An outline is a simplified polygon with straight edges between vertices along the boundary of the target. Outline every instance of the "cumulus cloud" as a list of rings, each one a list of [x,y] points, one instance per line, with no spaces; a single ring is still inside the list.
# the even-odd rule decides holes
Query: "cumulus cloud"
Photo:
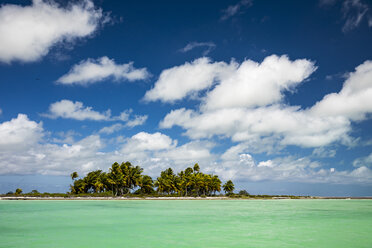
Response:
[[[5,4],[0,7],[0,61],[7,63],[14,61],[19,61],[30,62],[35,61],[46,55],[53,46],[62,42],[71,42],[77,39],[92,35],[103,21],[108,19],[104,17],[101,9],[96,9],[92,1],[86,0],[67,5],[67,8],[63,8],[53,1],[33,0],[32,5],[28,6],[23,6],[11,4]]]
[[[284,95],[282,90],[289,90],[308,77],[316,68],[312,63],[306,60],[291,61],[286,57],[269,56],[260,64],[248,62],[254,69],[248,69],[242,66],[245,62],[231,75],[220,82],[202,98],[200,110],[193,110],[184,108],[173,110],[169,113],[165,117],[159,124],[161,128],[170,128],[174,126],[179,126],[185,129],[185,134],[192,139],[209,138],[215,136],[231,138],[232,141],[240,142],[263,141],[271,143],[271,147],[280,147],[290,145],[295,145],[303,147],[319,147],[329,145],[336,142],[340,142],[345,145],[352,145],[356,142],[350,135],[352,121],[359,121],[365,119],[372,110],[372,98],[371,81],[372,64],[369,60],[357,67],[355,71],[349,74],[340,92],[327,95],[312,107],[304,110],[299,106],[290,106],[282,103]],[[243,68],[247,70],[242,78],[239,72]],[[276,75],[275,79],[265,78],[265,75]],[[257,80],[247,80],[257,77]]]
[[[223,78],[215,88],[207,94],[205,101],[204,108],[211,109],[215,109],[231,107],[246,107],[263,106],[283,100],[283,91],[289,91],[307,78],[317,69],[314,63],[305,59],[300,59],[292,61],[286,56],[279,56],[273,55],[266,57],[260,64],[251,60],[247,60],[242,63],[227,77]]]
[[[184,53],[193,50],[195,48],[202,47],[206,47],[206,50],[203,51],[203,56],[205,56],[209,54],[216,46],[213,42],[193,42],[189,43],[183,48],[179,50]]]
[[[80,173],[85,173],[91,170],[105,167],[105,168],[109,167],[106,164],[108,160],[111,161],[114,154],[106,154],[100,151],[105,146],[99,136],[92,135],[70,145],[66,144],[61,145],[50,143],[35,143],[31,146],[25,147],[21,150],[8,149],[4,152],[0,153],[1,160],[0,163],[0,174],[36,174],[59,175],[68,175],[73,171],[77,171]]]
[[[110,120],[111,116],[111,111],[109,110],[101,113],[92,109],[92,107],[85,107],[82,102],[77,101],[75,102],[68,100],[62,100],[51,104],[49,108],[49,113],[44,115],[45,116],[54,119],[59,118],[63,118],[80,120],[96,120],[94,121]]]
[[[318,102],[312,107],[311,112],[318,116],[341,116],[346,117],[351,120],[358,121],[365,119],[367,114],[372,112],[372,61],[365,61],[364,63],[356,67],[356,70],[348,75],[340,92],[326,95],[322,100]]]
[[[123,111],[117,116],[111,116],[111,110],[109,109],[103,112],[94,111],[93,108],[89,106],[85,106],[82,102],[77,101],[75,102],[65,99],[60,101],[53,103],[49,106],[49,112],[41,115],[43,116],[54,119],[58,118],[73,119],[81,121],[85,120],[102,121],[121,121],[126,122],[126,126],[131,127],[144,124],[147,119],[147,115],[142,116],[140,115],[135,115],[133,120],[129,118],[132,112],[131,109]]]
[[[116,64],[114,60],[105,56],[98,59],[89,59],[81,61],[79,64],[73,66],[71,70],[66,74],[57,80],[57,83],[68,85],[84,85],[86,86],[97,82],[106,80],[111,78],[115,81],[133,81],[147,79],[150,75],[146,68],[137,69],[133,67],[133,62],[126,64]]]
[[[338,141],[349,142],[350,138],[346,135],[350,130],[350,124],[347,119],[340,117],[319,118],[308,115],[305,111],[301,111],[298,107],[293,107],[274,105],[272,106],[252,109],[240,108],[228,108],[205,112],[197,112],[192,110],[180,109],[172,111],[166,116],[160,124],[160,128],[170,128],[176,125],[183,127],[186,130],[185,134],[193,139],[210,138],[214,136],[228,137],[237,142],[248,141],[252,139],[266,137],[272,137],[277,140],[283,145],[296,145],[306,147],[314,147],[327,145],[333,142]]]
[[[228,64],[224,62],[212,62],[209,58],[204,57],[197,59],[190,63],[186,62],[185,64],[167,69],[162,71],[158,79],[155,83],[155,87],[146,92],[144,99],[147,101],[154,101],[159,100],[163,102],[173,102],[177,100],[180,100],[191,94],[196,93],[211,86],[216,80],[224,78],[235,67],[235,63]]]
[[[169,149],[155,155],[164,159],[169,159],[174,161],[178,165],[184,166],[188,164],[188,165],[192,165],[192,163],[205,161],[206,160],[210,160],[215,156],[211,154],[210,149],[215,146],[213,143],[205,141],[193,141],[177,147],[173,149]]]
[[[285,156],[277,156],[267,160],[256,161],[252,155],[246,152],[239,145],[231,147],[224,153],[220,156],[218,162],[210,164],[207,169],[209,172],[221,175],[224,180],[232,179],[236,180],[261,181],[265,180],[274,181],[299,182],[320,183],[341,183],[345,184],[352,183],[362,183],[370,184],[372,177],[372,171],[368,168],[364,166],[353,170],[338,170],[335,168],[325,169],[322,164],[307,157]]]
[[[262,63],[258,63],[251,60],[247,60],[240,64],[233,61],[229,64],[222,62],[213,62],[209,59],[204,57],[197,59],[190,63],[164,70],[161,74],[153,89],[149,90],[145,96],[145,100],[151,101],[160,100],[164,102],[172,102],[176,100],[181,100],[187,96],[209,88],[216,83],[216,87],[208,93],[204,102],[204,108],[213,109],[224,107],[237,107],[258,106],[267,105],[282,100],[284,91],[290,90],[300,83],[317,69],[313,62],[305,59],[290,61],[287,56],[279,56],[274,55],[266,57]]]
[[[52,138],[52,142],[55,143],[70,144],[75,143],[75,137],[80,136],[81,136],[81,134],[72,130],[65,131],[67,132],[61,131],[56,133],[55,137]]]
[[[228,6],[227,8],[222,11],[223,13],[222,17],[221,15],[221,20],[223,21],[228,19],[238,14],[244,13],[245,10],[253,5],[253,1],[251,0],[242,0],[237,3],[238,4]]]
[[[61,144],[51,143],[44,138],[48,132],[44,130],[41,123],[37,123],[31,120],[25,115],[19,113],[18,117],[0,124],[0,174],[31,174],[68,175],[73,171],[77,171],[82,174],[98,169],[107,170],[113,162],[130,161],[143,167],[146,173],[154,177],[166,168],[171,167],[178,171],[199,162],[205,172],[219,175],[224,181],[228,179],[258,181],[263,180],[309,182],[348,183],[369,184],[372,179],[372,171],[364,165],[350,171],[340,171],[336,168],[326,169],[322,168],[321,164],[306,157],[275,157],[268,160],[256,161],[252,155],[237,147],[232,147],[222,154],[215,154],[210,151],[216,146],[208,141],[195,140],[178,146],[177,141],[162,133],[152,133],[140,132],[125,140],[118,150],[105,151],[107,143],[98,135],[89,135],[77,141],[71,140],[69,144]]]
[[[103,139],[98,135],[89,135],[77,141],[73,139],[68,139],[66,143],[58,139],[49,139],[50,134],[55,137],[66,136],[71,136],[72,132],[54,135],[43,129],[42,124],[31,120],[25,114],[20,114],[15,118],[7,122],[0,123],[0,174],[37,174],[60,175],[68,175],[73,171],[84,173],[94,169],[106,169],[112,161],[120,161],[122,155],[111,152],[101,152],[106,145]]]
[[[23,147],[37,142],[43,137],[43,132],[42,123],[38,123],[29,120],[27,116],[23,114],[19,114],[16,119],[15,117],[9,121],[1,123],[0,128],[0,149]]]
[[[147,173],[157,176],[161,170],[171,167],[178,171],[192,165],[197,162],[205,164],[210,164],[215,157],[210,151],[214,144],[206,141],[192,141],[179,146],[178,144],[177,140],[174,140],[168,136],[159,132],[153,133],[140,132],[127,139],[126,140],[120,151],[123,155],[122,156],[134,162],[134,163],[143,165]]]
[[[256,162],[251,155],[234,149],[228,149],[221,158],[222,160],[217,164],[209,168],[219,175],[224,175],[225,179],[233,178],[237,180],[241,180],[260,181],[264,180],[293,182],[328,183],[341,183],[345,184],[352,183],[365,183],[370,184],[372,177],[372,171],[365,166],[352,170],[337,170],[336,168],[324,169],[320,163],[307,157],[297,157],[293,156],[275,157],[272,159]]]
[[[168,136],[158,132],[152,134],[144,132],[140,132],[130,138],[124,147],[123,146],[123,151],[129,153],[139,151],[145,151],[150,150],[148,151],[159,150],[168,149],[176,145],[177,143],[178,142],[174,141]]]

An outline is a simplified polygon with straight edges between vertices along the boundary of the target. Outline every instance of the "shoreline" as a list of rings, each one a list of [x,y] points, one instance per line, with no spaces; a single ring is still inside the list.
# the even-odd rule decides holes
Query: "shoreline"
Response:
[[[252,197],[242,198],[236,198],[223,196],[211,197],[152,197],[42,197],[20,196],[1,196],[0,200],[286,200],[293,199],[291,200],[318,199],[334,199],[353,200],[357,199],[361,200],[363,199],[368,200],[372,200],[372,197],[321,197],[317,196],[307,197],[292,198],[288,197],[279,197],[257,198]]]

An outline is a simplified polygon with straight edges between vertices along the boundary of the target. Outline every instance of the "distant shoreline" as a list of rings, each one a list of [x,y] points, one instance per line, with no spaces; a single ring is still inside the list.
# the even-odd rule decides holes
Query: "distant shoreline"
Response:
[[[342,199],[346,200],[357,199],[367,199],[371,201],[372,197],[320,197],[316,196],[310,197],[300,197],[296,198],[284,197],[275,197],[255,198],[251,197],[241,198],[237,198],[221,196],[213,197],[41,197],[19,196],[5,196],[0,198],[0,200],[277,200],[294,199],[292,200],[301,199]]]

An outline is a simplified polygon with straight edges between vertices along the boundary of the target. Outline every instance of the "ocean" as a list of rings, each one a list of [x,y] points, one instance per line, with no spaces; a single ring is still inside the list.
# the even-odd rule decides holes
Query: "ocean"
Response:
[[[269,248],[282,247],[343,248],[372,247],[372,200],[124,200],[74,200],[48,201],[44,200],[28,201],[15,201],[1,200],[0,205],[0,247],[43,248],[64,248],[79,247],[94,248],[121,247],[126,248],[137,247],[224,247],[256,247]]]

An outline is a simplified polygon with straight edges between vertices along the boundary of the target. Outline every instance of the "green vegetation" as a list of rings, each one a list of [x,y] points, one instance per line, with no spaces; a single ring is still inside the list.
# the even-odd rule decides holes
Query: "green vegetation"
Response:
[[[115,162],[110,168],[108,173],[98,170],[90,172],[83,178],[77,179],[78,175],[75,171],[71,175],[71,179],[74,180],[70,188],[72,194],[103,193],[109,192],[115,196],[127,195],[131,193],[139,195],[152,195],[156,194],[160,195],[193,196],[207,196],[216,195],[216,192],[221,192],[221,181],[217,175],[207,174],[200,172],[200,166],[196,163],[193,168],[189,167],[177,174],[174,173],[172,167],[161,172],[160,176],[154,181],[150,176],[142,174],[143,170],[140,166],[133,166],[129,161],[121,164]],[[229,192],[232,193],[234,186],[230,179],[228,186]]]
[[[224,190],[226,194],[232,194],[234,189],[235,189],[235,187],[232,181],[230,180],[226,182],[223,186],[223,190]]]
[[[240,190],[238,194],[238,195],[243,196],[249,196],[250,194],[245,190]]]
[[[210,174],[206,174],[200,171],[200,166],[196,163],[193,167],[189,167],[184,170],[176,174],[171,167],[162,171],[155,181],[150,176],[142,174],[144,169],[139,166],[134,166],[129,162],[119,164],[116,161],[106,173],[101,170],[90,171],[85,177],[80,178],[77,172],[70,173],[70,176],[73,182],[68,193],[41,193],[36,190],[26,193],[22,193],[22,189],[16,188],[15,193],[11,192],[0,196],[45,197],[64,197],[66,198],[74,196],[85,197],[107,197],[118,196],[137,197],[150,196],[159,197],[163,196],[180,197],[186,196],[199,197],[214,196],[221,191],[221,187],[226,195],[231,198],[250,199],[261,199],[284,198],[298,199],[303,197],[287,195],[276,196],[272,195],[251,195],[245,190],[240,190],[238,194],[233,193],[235,187],[233,182],[229,180],[221,186],[221,181],[217,175]]]
[[[209,196],[214,195],[221,190],[221,182],[217,175],[205,174],[200,172],[200,168],[198,164],[195,164],[193,168],[189,167],[182,171],[177,174],[178,175],[174,174],[172,169],[170,168],[164,171],[162,171],[160,177],[157,178],[155,185],[159,194],[164,195],[176,194],[180,196]]]

